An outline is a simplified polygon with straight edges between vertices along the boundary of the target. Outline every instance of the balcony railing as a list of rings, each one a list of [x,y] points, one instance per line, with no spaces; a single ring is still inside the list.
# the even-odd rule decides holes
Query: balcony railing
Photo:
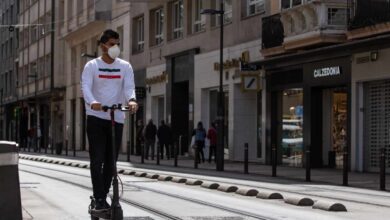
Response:
[[[79,9],[77,13],[73,15],[65,25],[67,26],[61,28],[61,34],[64,36],[79,30],[88,25],[97,22],[101,22],[110,21],[112,17],[112,1],[102,0],[96,0],[94,1],[88,1],[87,9]]]
[[[390,22],[390,4],[389,0],[355,0],[354,11],[354,15],[350,23],[349,29],[351,30],[365,27],[383,23]]]
[[[270,56],[288,52],[291,51],[303,49],[307,47],[320,46],[325,44],[340,43],[345,41],[348,23],[349,11],[348,0],[341,0],[337,1],[333,0],[313,0],[308,3],[283,10],[278,14],[263,18],[262,22],[263,26],[263,49],[262,51],[264,56]]]

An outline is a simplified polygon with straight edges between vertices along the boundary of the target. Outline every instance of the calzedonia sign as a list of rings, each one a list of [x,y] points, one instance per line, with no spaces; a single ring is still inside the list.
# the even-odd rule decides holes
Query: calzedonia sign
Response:
[[[328,67],[319,69],[315,69],[313,74],[314,78],[332,77],[336,76],[341,75],[341,67],[339,66],[335,66],[333,67]]]

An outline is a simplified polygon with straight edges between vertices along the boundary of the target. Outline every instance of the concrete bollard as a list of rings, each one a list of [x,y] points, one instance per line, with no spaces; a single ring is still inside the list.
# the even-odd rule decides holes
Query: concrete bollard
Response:
[[[262,199],[283,199],[283,197],[280,193],[274,192],[259,192],[257,196],[255,197]]]
[[[5,219],[22,220],[21,198],[20,191],[20,185],[18,171],[18,145],[14,142],[0,141],[0,196],[0,207],[1,219]]]
[[[244,196],[248,196],[250,197],[257,196],[259,192],[257,191],[259,190],[253,189],[244,188],[240,188],[234,193]]]
[[[315,209],[319,209],[327,211],[340,212],[347,212],[347,211],[346,207],[342,204],[341,203],[337,203],[326,201],[319,201],[315,202],[312,208]]]
[[[284,199],[285,203],[286,203],[298,206],[311,206],[315,203],[314,202],[312,199],[304,197],[288,197]]]

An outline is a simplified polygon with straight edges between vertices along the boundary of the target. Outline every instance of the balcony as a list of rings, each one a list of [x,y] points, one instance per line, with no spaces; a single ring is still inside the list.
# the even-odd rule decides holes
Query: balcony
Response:
[[[349,40],[351,40],[390,32],[390,2],[387,0],[355,0],[354,15],[350,23],[349,30],[347,35]]]
[[[79,9],[73,13],[72,17],[68,18],[67,20],[61,28],[61,36],[66,38],[71,37],[79,33],[85,33],[85,31],[91,27],[93,28],[97,27],[104,26],[106,21],[111,21],[112,13],[112,1],[100,0],[95,0],[93,1],[89,1],[88,0],[89,4],[86,9]]]
[[[346,38],[348,20],[349,8],[347,0],[314,0],[309,3],[297,6],[284,10],[278,14],[273,15],[263,18],[262,22],[263,28],[263,47],[261,51],[264,56],[272,56],[294,52],[304,49],[345,42]]]

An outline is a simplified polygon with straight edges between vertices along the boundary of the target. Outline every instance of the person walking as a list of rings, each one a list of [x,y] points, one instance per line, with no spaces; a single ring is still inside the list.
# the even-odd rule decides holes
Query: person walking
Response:
[[[116,146],[112,145],[112,124],[109,110],[108,112],[102,111],[102,106],[110,106],[118,104],[124,104],[129,106],[131,113],[136,113],[138,106],[136,99],[133,69],[129,62],[118,58],[120,53],[119,42],[119,33],[109,29],[103,32],[97,41],[102,52],[102,56],[89,61],[85,66],[81,76],[81,87],[84,100],[87,118],[87,134],[89,145],[90,168],[93,190],[93,198],[90,205],[91,213],[98,213],[106,211],[111,207],[106,200],[113,177],[113,172],[112,168],[114,160],[112,153],[113,147],[116,148],[116,158],[120,149],[122,138],[123,126],[125,119],[125,113],[120,111],[115,111],[115,140]]]
[[[209,153],[208,162],[211,163],[212,157],[213,155],[214,157],[214,162],[216,162],[216,151],[217,139],[217,135],[216,126],[214,122],[212,122],[210,127],[207,133],[207,138],[208,138],[210,143],[209,148]]]
[[[138,120],[137,123],[136,140],[136,155],[141,155],[142,152],[143,154],[143,149],[142,145],[144,145],[144,137],[143,135],[144,125],[142,120]]]
[[[165,146],[166,156],[169,161],[170,157],[170,150],[169,148],[171,140],[171,131],[170,127],[166,125],[164,120],[161,120],[161,122],[157,132],[157,135],[159,142],[160,147],[161,159],[164,159],[164,148]]]
[[[204,149],[205,145],[206,132],[203,126],[203,124],[202,122],[198,122],[197,127],[195,130],[195,144],[198,151],[198,163],[200,163],[201,158],[202,160],[203,164],[205,161],[203,149]]]
[[[156,138],[157,130],[156,126],[154,124],[152,119],[150,119],[144,130],[145,149],[145,159],[148,160],[149,156],[149,147],[151,150],[151,157],[153,161],[154,159],[154,151]]]

